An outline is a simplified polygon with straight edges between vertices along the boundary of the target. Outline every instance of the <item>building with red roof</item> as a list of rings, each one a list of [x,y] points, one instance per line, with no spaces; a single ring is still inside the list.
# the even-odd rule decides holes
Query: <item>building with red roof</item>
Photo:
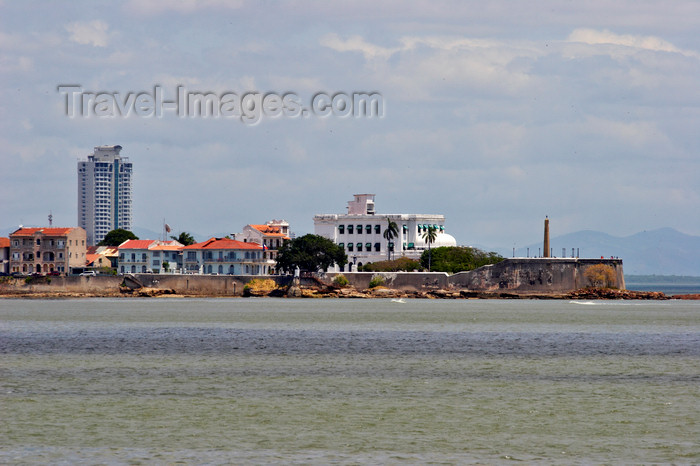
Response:
[[[228,238],[211,238],[206,241],[190,245],[183,248],[183,262],[186,273],[233,275],[266,275],[272,273],[268,263],[263,257],[263,246],[257,243],[240,241]]]
[[[262,224],[252,224],[246,225],[241,233],[234,235],[235,239],[245,242],[252,242],[262,245],[263,249],[263,258],[266,262],[266,267],[274,270],[276,266],[276,262],[278,250],[284,245],[284,243],[290,240],[290,234],[289,223],[284,220],[272,220]]]
[[[164,273],[177,271],[182,268],[182,252],[184,245],[174,240],[170,241],[148,240],[128,240],[119,245],[118,271],[121,273]]]
[[[10,234],[10,273],[41,274],[54,273],[69,274],[75,270],[82,271],[86,262],[86,231],[81,228],[21,228]]]
[[[0,274],[9,274],[10,270],[10,242],[9,238],[0,237]]]

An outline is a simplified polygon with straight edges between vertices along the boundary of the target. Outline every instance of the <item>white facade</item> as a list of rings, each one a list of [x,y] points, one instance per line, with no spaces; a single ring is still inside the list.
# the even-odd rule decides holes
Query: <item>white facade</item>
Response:
[[[232,235],[235,240],[262,245],[263,249],[263,258],[265,262],[265,270],[275,272],[277,255],[279,249],[283,246],[285,242],[291,239],[289,236],[290,233],[289,224],[286,220],[276,220],[274,219],[263,224],[250,224],[245,226],[242,232]]]
[[[327,238],[344,247],[349,260],[346,266],[336,267],[335,271],[355,271],[357,266],[404,256],[419,260],[421,253],[429,247],[422,236],[429,226],[437,230],[437,239],[430,247],[449,246],[456,246],[456,239],[445,232],[445,219],[443,215],[435,214],[375,214],[374,194],[355,194],[353,201],[348,201],[348,214],[323,214],[314,216],[314,233]],[[398,228],[398,234],[390,243],[383,235],[388,226],[389,220],[395,222]]]
[[[88,245],[92,246],[100,242],[109,231],[119,228],[131,231],[132,223],[132,208],[131,187],[132,165],[127,158],[119,155],[122,147],[118,145],[94,147],[94,154],[88,156],[87,161],[78,161],[78,225],[86,230]]]
[[[175,271],[182,268],[182,250],[185,246],[176,241],[142,240],[127,240],[118,247],[119,254],[118,259],[118,273],[165,273],[164,262],[168,262],[168,271]]]

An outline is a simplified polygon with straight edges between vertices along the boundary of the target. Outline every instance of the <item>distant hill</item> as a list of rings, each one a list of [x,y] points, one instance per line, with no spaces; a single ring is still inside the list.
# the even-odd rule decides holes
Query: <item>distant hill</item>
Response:
[[[566,256],[571,257],[571,248],[578,249],[579,257],[590,258],[615,256],[623,259],[624,274],[647,275],[677,275],[700,276],[700,236],[687,235],[671,228],[661,228],[661,229],[645,231],[625,237],[617,237],[601,232],[586,230],[555,237],[550,240],[554,256],[562,257],[562,248],[566,248]],[[543,243],[536,243],[529,246],[531,258],[536,256]],[[505,257],[512,257],[512,250],[495,249]],[[516,249],[515,256],[526,256],[527,247]]]

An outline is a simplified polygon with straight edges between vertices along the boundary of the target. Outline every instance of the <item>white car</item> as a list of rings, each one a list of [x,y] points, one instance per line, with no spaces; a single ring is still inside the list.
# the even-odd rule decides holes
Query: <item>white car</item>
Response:
[[[78,274],[81,276],[96,276],[96,272],[94,271],[85,271],[85,272]]]

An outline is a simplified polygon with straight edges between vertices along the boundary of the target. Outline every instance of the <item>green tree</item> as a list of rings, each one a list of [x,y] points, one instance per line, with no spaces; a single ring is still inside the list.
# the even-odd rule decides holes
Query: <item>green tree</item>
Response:
[[[431,257],[432,259],[431,250],[431,244],[436,241],[437,235],[437,229],[432,226],[433,225],[428,225],[427,230],[422,234],[423,239],[427,242],[428,246],[428,271],[431,271]]]
[[[343,248],[339,246],[332,241],[322,236],[312,234],[308,234],[301,237],[285,242],[278,252],[277,259],[277,270],[283,271],[287,273],[293,273],[298,266],[300,271],[309,272],[315,272],[319,270],[327,270],[327,268],[335,264],[343,264],[347,263],[347,256]]]
[[[398,236],[398,225],[393,221],[387,217],[388,224],[386,229],[383,234],[383,236],[387,241],[387,260],[390,260],[391,249],[389,245],[393,240],[394,238]]]
[[[175,240],[184,245],[184,246],[188,246],[193,244],[196,242],[193,236],[190,234],[186,232],[182,232],[176,237],[171,235],[171,239]]]
[[[406,257],[400,257],[400,258],[388,261],[382,261],[364,264],[361,271],[368,272],[386,272],[409,271],[414,271],[421,268],[420,262]]]
[[[118,246],[125,241],[130,240],[137,240],[139,239],[135,234],[130,231],[123,229],[116,229],[109,232],[105,235],[104,239],[97,244],[97,246]]]
[[[477,248],[453,246],[455,247],[439,247],[435,248],[430,251],[424,251],[420,259],[422,266],[427,268],[430,260],[432,271],[454,273],[472,270],[487,265],[497,263],[505,259],[503,257],[494,252],[485,252]]]

